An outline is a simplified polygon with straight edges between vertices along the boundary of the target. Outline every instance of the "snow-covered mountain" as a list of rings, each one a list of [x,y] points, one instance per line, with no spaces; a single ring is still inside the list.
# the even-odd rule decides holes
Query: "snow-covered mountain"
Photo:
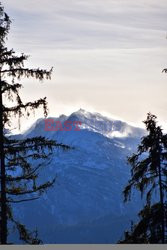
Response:
[[[74,147],[74,149],[68,151],[64,151],[55,149],[51,156],[42,163],[46,166],[41,174],[41,181],[51,179],[57,174],[57,181],[54,187],[52,188],[39,200],[24,204],[18,213],[18,205],[15,206],[15,212],[17,216],[31,228],[38,228],[39,234],[44,243],[114,243],[122,237],[125,229],[129,228],[130,222],[135,216],[141,204],[139,197],[135,194],[131,203],[127,204],[123,204],[123,198],[122,191],[129,178],[130,170],[126,162],[127,156],[132,154],[136,147],[140,139],[144,134],[144,130],[131,126],[124,122],[108,118],[103,116],[98,113],[91,113],[81,109],[68,116],[63,115],[52,119],[63,122],[70,121],[81,121],[80,131],[45,131],[45,123],[44,119],[40,119],[28,130],[19,137],[44,136]]]
[[[79,127],[82,129],[87,129],[85,130],[96,132],[110,138],[117,137],[130,137],[137,138],[142,136],[143,134],[143,129],[140,129],[136,127],[131,126],[125,122],[123,122],[119,120],[112,119],[101,115],[102,114],[88,112],[82,109],[79,109],[79,110],[75,112],[68,116],[62,115],[58,117],[50,117],[46,119],[52,119],[55,121],[59,121],[63,123],[68,120],[71,121],[80,121],[82,125]],[[31,135],[33,134],[31,133],[37,133],[39,134],[44,133],[44,119],[38,119],[36,123],[29,129],[25,132],[24,136]]]

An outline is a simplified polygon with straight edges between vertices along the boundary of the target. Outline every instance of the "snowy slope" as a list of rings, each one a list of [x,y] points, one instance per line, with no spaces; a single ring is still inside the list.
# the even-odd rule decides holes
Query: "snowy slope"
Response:
[[[31,228],[38,228],[39,234],[45,243],[113,243],[120,239],[123,235],[123,231],[130,225],[130,221],[135,215],[140,206],[140,199],[135,195],[132,202],[128,204],[123,203],[122,191],[129,177],[129,167],[127,166],[126,159],[135,149],[140,137],[145,133],[142,129],[133,127],[124,122],[119,121],[105,117],[97,113],[91,113],[81,109],[68,116],[62,116],[54,119],[60,120],[63,122],[67,120],[76,121],[81,121],[81,131],[44,131],[45,124],[43,119],[39,119],[22,137],[27,137],[43,135],[47,137],[72,146],[75,148],[69,151],[55,150],[50,157],[50,158],[44,161],[45,167],[41,175],[41,181],[49,179],[57,175],[57,181],[54,187],[49,190],[40,200],[24,204],[18,215],[18,208],[16,204],[15,210],[16,214]]]

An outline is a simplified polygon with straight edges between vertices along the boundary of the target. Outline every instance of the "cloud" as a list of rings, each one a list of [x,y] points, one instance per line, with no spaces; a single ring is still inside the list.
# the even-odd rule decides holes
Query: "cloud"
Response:
[[[5,5],[6,7],[14,18],[13,27],[14,25],[14,31],[18,34],[14,38],[17,44],[21,39],[32,47],[32,43],[38,48],[39,44],[47,46],[53,46],[56,48],[78,48],[82,49],[89,48],[125,48],[148,47],[152,47],[165,46],[166,41],[164,39],[166,31],[166,20],[167,10],[167,5],[161,0],[157,4],[155,0],[142,1],[136,3],[131,0],[118,1],[112,0],[103,2],[98,0],[85,1],[75,0],[50,0],[46,1],[36,0],[37,1],[29,0],[20,1],[18,0],[5,0]]]
[[[30,90],[35,88],[37,91],[31,94],[33,98],[37,98],[38,94],[43,96],[47,95],[52,115],[56,112],[55,107],[62,109],[59,113],[63,113],[63,109],[72,109],[69,107],[93,107],[98,111],[105,111],[132,121],[144,120],[144,116],[149,110],[163,118],[167,117],[167,112],[165,108],[167,104],[166,97],[167,86],[166,83],[166,75],[161,74],[162,68],[166,66],[167,51],[166,48],[167,43],[166,36],[167,2],[163,0],[142,0],[138,1],[130,0],[46,0],[26,0],[22,1],[18,0],[2,0],[6,9],[13,21],[8,43],[10,47],[14,47],[16,51],[25,52],[33,55],[30,59],[30,65],[46,67],[54,66],[55,69],[52,82],[43,86],[28,82],[25,83],[24,98],[28,101]]]

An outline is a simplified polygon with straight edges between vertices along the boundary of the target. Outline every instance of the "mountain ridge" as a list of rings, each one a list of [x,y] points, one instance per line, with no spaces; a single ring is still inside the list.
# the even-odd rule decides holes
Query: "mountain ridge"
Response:
[[[82,122],[81,129],[85,129],[99,133],[103,134],[105,136],[110,138],[117,137],[140,137],[144,134],[145,130],[128,124],[128,123],[123,121],[111,118],[109,118],[106,116],[104,116],[97,112],[89,112],[85,110],[80,108],[79,110],[74,112],[69,115],[68,116],[63,114],[57,117],[48,117],[47,120],[51,119],[55,121],[59,121],[63,123],[68,120],[71,121],[78,121]],[[44,128],[44,123],[45,119],[43,118],[39,118],[31,127],[24,132],[26,136],[31,133],[31,132],[35,127],[39,129],[39,126]]]
[[[46,194],[37,201],[27,204],[23,204],[21,209],[18,214],[17,207],[15,204],[15,214],[19,218],[30,228],[38,227],[39,235],[42,239],[44,243],[115,243],[122,237],[124,230],[130,226],[130,221],[136,215],[141,203],[140,197],[135,192],[131,203],[127,204],[123,204],[123,196],[122,192],[130,176],[130,169],[127,163],[127,156],[132,154],[136,148],[141,136],[144,134],[144,130],[131,126],[126,123],[112,119],[109,119],[97,113],[93,114],[84,110],[80,110],[68,116],[62,116],[54,119],[60,119],[64,121],[69,119],[74,120],[79,119],[82,123],[80,131],[45,131],[45,119],[40,119],[24,134],[20,135],[20,138],[39,136],[43,136],[74,147],[74,149],[66,151],[55,148],[49,158],[42,162],[44,168],[41,170],[39,180],[43,182],[57,175],[57,181],[54,187],[48,190]],[[109,131],[113,132],[118,131],[121,135],[116,134],[108,136]],[[40,161],[31,163],[35,166]]]

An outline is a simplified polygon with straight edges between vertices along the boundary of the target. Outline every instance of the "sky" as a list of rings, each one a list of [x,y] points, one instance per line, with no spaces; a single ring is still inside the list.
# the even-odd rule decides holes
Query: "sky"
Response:
[[[48,101],[49,111],[49,116],[56,116],[62,114],[69,114],[81,108],[91,111],[95,111],[106,115],[124,120],[141,127],[141,123],[146,117],[146,115],[149,111],[158,116],[158,120],[166,127],[167,121],[167,74],[162,73],[162,69],[167,67],[167,0],[102,0],[26,0],[22,1],[18,0],[1,0],[4,6],[6,11],[12,20],[10,35],[7,41],[9,48],[14,48],[16,52],[21,53],[23,52],[31,56],[26,65],[34,68],[39,67],[49,69],[53,66],[54,70],[52,76],[52,80],[41,83],[33,79],[29,80],[23,79],[24,88],[21,92],[24,101],[34,100],[46,96]],[[29,125],[43,114],[39,110],[34,118],[32,117],[23,124],[23,128]]]

